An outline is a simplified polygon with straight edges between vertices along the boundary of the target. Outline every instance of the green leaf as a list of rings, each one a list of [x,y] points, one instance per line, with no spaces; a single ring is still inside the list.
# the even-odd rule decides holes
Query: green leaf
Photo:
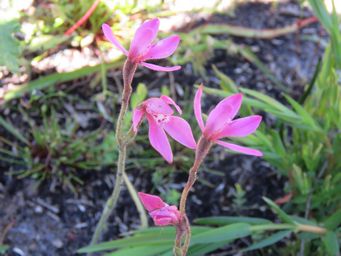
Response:
[[[168,87],[166,86],[162,86],[161,89],[161,94],[164,95],[169,96],[170,95],[170,91]]]
[[[59,35],[58,36],[52,35],[41,35],[32,39],[32,40],[28,46],[28,50],[32,52],[37,51],[45,51],[49,49],[53,48],[67,41],[70,37],[71,36]]]
[[[271,200],[265,197],[263,197],[263,199],[271,208],[278,216],[280,219],[286,223],[288,223],[296,225],[296,222],[287,214],[282,210],[281,210],[279,206]]]
[[[156,228],[154,227],[152,228],[143,229],[135,231],[133,236],[123,238],[94,245],[88,246],[82,248],[77,251],[79,253],[86,253],[97,252],[122,248],[144,246],[149,246],[153,247],[158,246],[163,246],[171,244],[172,245],[174,241],[175,235],[175,231],[174,227]],[[192,227],[192,234],[195,235],[213,229],[208,227]]]
[[[340,247],[336,233],[331,231],[329,231],[323,236],[322,240],[326,248],[326,250],[328,253],[328,255],[335,256],[340,256]]]
[[[188,251],[188,255],[193,256],[199,256],[206,255],[206,254],[215,250],[227,244],[226,243],[224,240],[224,242],[208,244],[201,244],[195,245],[190,247]],[[164,256],[166,255],[161,255]]]
[[[147,97],[148,91],[147,87],[146,86],[144,83],[139,83],[135,92],[132,94],[131,99],[131,108],[134,109]]]
[[[237,93],[238,91],[238,89],[233,80],[229,77],[220,71],[219,71],[215,65],[213,65],[213,70],[216,76],[221,80],[220,85],[223,90],[228,92]]]
[[[199,218],[194,220],[194,223],[202,225],[216,225],[221,226],[240,222],[250,224],[250,225],[255,224],[267,224],[272,222],[266,219],[251,217],[246,217],[240,216],[242,217],[228,216],[216,216],[218,217],[213,217]]]
[[[9,246],[0,244],[0,253],[4,253],[8,250]]]
[[[107,256],[153,256],[160,255],[160,253],[162,253],[168,250],[172,250],[173,244],[173,242],[172,242],[168,244],[170,245],[161,245],[157,246],[153,245],[147,246],[141,246],[135,247],[135,246],[132,248],[122,249],[118,251],[106,254],[104,255]]]
[[[332,230],[338,227],[341,223],[341,209],[339,209],[330,216],[324,221],[324,226],[327,228]]]
[[[157,237],[155,234],[147,234],[125,238],[111,241],[85,247],[78,250],[78,253],[87,253],[103,251],[107,250],[111,250],[119,248],[130,247],[143,246],[147,245],[152,247],[157,246],[171,244],[173,243],[174,239],[167,236],[163,236],[161,231]]]
[[[246,94],[260,100],[277,110],[281,112],[287,113],[287,115],[291,115],[294,117],[295,117],[295,113],[294,113],[284,105],[271,97],[264,94],[260,92],[258,92],[254,90],[243,88],[241,88],[241,91]]]
[[[20,24],[17,19],[9,20],[4,21],[0,19],[0,66],[6,66],[10,71],[15,73],[19,71],[19,62],[21,51],[20,44],[18,40],[14,38],[13,34],[19,31]]]
[[[281,231],[274,234],[256,243],[254,243],[250,246],[242,250],[241,252],[244,252],[259,249],[269,246],[276,243],[281,240],[285,237],[289,235],[292,231],[288,230],[284,230],[286,231]]]
[[[42,77],[28,83],[19,86],[6,92],[5,93],[4,97],[3,97],[5,101],[9,101],[13,99],[18,98],[22,96],[26,93],[31,92],[35,90],[40,90],[48,87],[53,86],[58,83],[66,82],[72,80],[78,79],[78,78],[92,74],[96,72],[100,72],[103,64],[97,64],[99,65],[89,67],[89,66],[81,68],[77,70],[69,72],[60,73],[56,73]],[[117,60],[111,63],[105,64],[107,69],[121,66],[123,62],[121,60]]]
[[[325,5],[324,1],[318,0],[309,0],[309,2],[315,14],[318,18],[324,27],[328,32],[330,35],[330,39],[332,47],[333,53],[331,57],[336,60],[336,63],[339,68],[341,64],[341,48],[339,47],[341,43],[341,35],[339,29],[339,25],[338,16],[334,7],[332,14],[329,14]]]
[[[6,120],[1,117],[0,118],[0,125],[2,126],[10,133],[22,142],[26,144],[30,144],[29,143],[25,137],[10,123],[6,121]]]
[[[288,95],[284,95],[286,99],[290,104],[293,108],[302,118],[301,120],[307,125],[308,125],[314,130],[320,130],[320,129],[311,115],[297,102]]]
[[[208,231],[193,236],[191,241],[191,245],[198,244],[207,244],[219,242],[232,240],[240,238],[247,236],[251,234],[250,225],[243,223],[235,223],[237,224],[233,224],[217,228],[212,229]]]

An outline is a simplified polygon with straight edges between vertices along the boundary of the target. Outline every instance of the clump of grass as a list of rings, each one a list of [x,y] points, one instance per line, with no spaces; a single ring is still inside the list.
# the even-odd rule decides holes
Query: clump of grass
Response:
[[[54,110],[52,110],[48,118],[43,112],[42,125],[38,126],[31,122],[29,132],[24,135],[10,124],[4,120],[7,124],[7,130],[15,131],[15,137],[20,139],[25,145],[19,146],[7,141],[6,145],[15,148],[16,154],[3,150],[0,154],[2,154],[5,161],[16,164],[14,174],[21,178],[27,177],[31,177],[37,180],[39,184],[48,181],[52,184],[61,184],[65,187],[75,190],[75,184],[82,184],[82,171],[94,171],[99,170],[106,166],[114,164],[117,158],[115,148],[115,136],[113,132],[108,132],[101,127],[96,130],[82,135],[78,124],[69,117],[63,123],[58,119]],[[7,153],[7,159],[3,153]]]

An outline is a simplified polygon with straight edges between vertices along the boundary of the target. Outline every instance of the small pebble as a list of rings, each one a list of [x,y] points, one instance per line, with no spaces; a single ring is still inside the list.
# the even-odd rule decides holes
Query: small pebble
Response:
[[[79,203],[78,207],[81,212],[85,212],[86,210],[85,206],[80,204]]]
[[[63,246],[63,242],[59,239],[54,239],[56,240],[52,240],[52,245],[57,248],[62,248]]]
[[[41,206],[37,206],[34,208],[34,212],[38,214],[44,213],[43,212],[43,208]]]
[[[13,252],[17,254],[17,255],[24,256],[26,255],[22,250],[16,247],[14,247],[13,250]]]

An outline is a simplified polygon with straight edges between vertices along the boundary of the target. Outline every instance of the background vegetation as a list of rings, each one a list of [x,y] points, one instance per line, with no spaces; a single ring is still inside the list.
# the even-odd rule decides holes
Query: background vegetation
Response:
[[[239,184],[235,184],[232,205],[237,211],[236,216],[213,216],[196,219],[193,238],[189,255],[203,255],[245,239],[246,243],[237,246],[242,252],[255,251],[259,253],[249,255],[269,255],[274,252],[282,255],[340,255],[341,202],[340,198],[341,166],[339,159],[341,152],[341,94],[340,89],[341,41],[339,18],[335,10],[329,14],[322,0],[299,1],[302,6],[309,6],[315,17],[306,24],[296,23],[267,30],[259,30],[224,24],[193,22],[179,31],[182,41],[180,48],[170,61],[184,66],[183,70],[196,78],[175,83],[173,75],[155,84],[150,73],[141,73],[135,80],[135,90],[131,104],[132,108],[149,96],[164,94],[179,98],[180,103],[184,108],[184,116],[191,120],[192,112],[192,96],[197,82],[204,81],[206,94],[216,100],[236,92],[242,92],[245,96],[242,114],[261,113],[266,117],[261,129],[255,134],[241,141],[246,145],[261,149],[264,153],[264,160],[274,168],[281,179],[285,180],[283,188],[285,195],[276,203],[264,197],[267,209],[271,209],[275,215],[256,217],[241,216],[248,192]],[[80,195],[90,179],[101,179],[101,173],[110,172],[115,165],[116,159],[114,127],[121,87],[120,69],[123,63],[122,58],[103,37],[99,27],[103,22],[109,23],[121,41],[127,45],[135,29],[141,21],[154,17],[171,17],[176,15],[173,1],[65,1],[34,1],[24,6],[18,1],[2,2],[0,17],[0,124],[0,163],[2,180],[13,179],[17,182],[28,178],[39,190],[44,188],[71,191],[75,195]],[[249,46],[239,43],[230,37],[264,40],[299,32],[300,28],[315,22],[317,17],[327,36],[304,38],[311,41],[323,41],[323,56],[318,62],[310,79],[298,95],[264,63],[262,57],[254,53]],[[181,174],[187,171],[194,153],[174,144],[175,162],[170,167],[151,149],[144,126],[131,150],[127,168],[133,174],[151,172],[148,188],[159,193],[170,203],[177,203],[180,189],[176,185]],[[112,252],[107,255],[170,255],[174,234],[173,228],[144,228],[133,232],[130,236],[82,249],[78,252]],[[232,62],[238,57],[249,63],[263,75],[280,94],[275,96],[256,88],[239,86],[226,72],[215,65],[215,56],[222,50],[230,57],[224,62]],[[219,13],[219,0],[216,5],[203,9],[191,11],[198,14],[233,15],[234,7]],[[70,32],[70,27],[77,23],[94,4],[96,10],[76,29]],[[0,233],[0,253],[5,253],[8,248],[5,238],[7,232]],[[213,186],[204,176],[199,179],[209,194]],[[205,167],[205,171],[218,178],[225,173]],[[206,162],[214,162],[219,153],[215,153]],[[126,184],[130,190],[137,190],[127,179]],[[277,8],[274,1],[272,8]]]

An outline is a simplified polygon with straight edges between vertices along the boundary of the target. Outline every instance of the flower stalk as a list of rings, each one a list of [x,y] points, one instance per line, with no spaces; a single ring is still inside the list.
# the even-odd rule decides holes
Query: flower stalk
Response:
[[[99,240],[106,227],[108,219],[116,205],[119,197],[123,182],[123,177],[125,170],[125,163],[127,151],[127,147],[129,143],[130,139],[124,131],[123,127],[124,121],[129,105],[132,89],[131,84],[138,64],[136,64],[127,59],[124,65],[123,70],[123,75],[124,87],[122,95],[122,99],[120,111],[117,121],[116,134],[116,138],[118,146],[118,156],[116,177],[113,191],[111,195],[108,199],[103,210],[101,217],[97,225],[91,241],[91,245],[96,244]]]
[[[211,147],[215,144],[221,145],[231,150],[254,156],[262,156],[262,152],[249,148],[219,140],[226,137],[244,137],[254,132],[258,127],[261,121],[262,117],[257,115],[247,117],[234,120],[233,119],[237,114],[242,102],[242,94],[235,94],[222,100],[209,114],[205,125],[202,117],[201,104],[201,100],[203,89],[203,84],[197,90],[194,100],[194,113],[202,133],[202,135],[197,144],[194,163],[189,172],[188,180],[184,188],[181,196],[179,209],[180,213],[180,221],[177,228],[177,232],[173,251],[176,256],[186,256],[190,244],[191,232],[190,224],[186,215],[186,204],[188,195],[197,178],[197,173],[201,164],[207,155]]]
[[[91,245],[97,243],[105,229],[108,219],[116,205],[119,197],[125,173],[125,163],[127,151],[127,147],[135,138],[137,130],[134,124],[128,132],[124,132],[124,120],[127,113],[132,92],[132,81],[138,65],[141,65],[153,70],[169,72],[181,69],[181,66],[164,67],[145,62],[149,60],[166,58],[173,54],[177,47],[180,41],[180,37],[176,35],[170,36],[154,44],[159,28],[159,19],[156,18],[145,22],[136,30],[134,37],[131,42],[129,50],[125,49],[122,45],[116,38],[109,25],[103,23],[102,28],[105,38],[120,50],[127,58],[123,68],[123,80],[124,86],[122,96],[120,112],[117,120],[116,131],[116,139],[118,147],[118,157],[116,178],[113,192],[107,201],[99,221],[97,225],[91,241]],[[169,103],[166,97],[167,104],[173,104],[172,99]],[[137,208],[142,208],[140,204]],[[173,212],[175,209],[171,208]],[[193,138],[194,146],[195,142]]]
[[[197,173],[203,161],[204,160],[213,144],[212,142],[208,140],[203,136],[199,140],[197,146],[195,156],[195,160],[193,165],[190,170],[187,182],[185,186],[181,195],[180,204],[179,208],[180,212],[181,219],[179,227],[175,230],[177,231],[175,243],[173,251],[174,255],[181,256],[186,255],[189,247],[191,235],[191,231],[190,224],[188,218],[186,214],[186,204],[189,193],[195,182],[197,178]],[[183,239],[184,241],[182,245]]]

